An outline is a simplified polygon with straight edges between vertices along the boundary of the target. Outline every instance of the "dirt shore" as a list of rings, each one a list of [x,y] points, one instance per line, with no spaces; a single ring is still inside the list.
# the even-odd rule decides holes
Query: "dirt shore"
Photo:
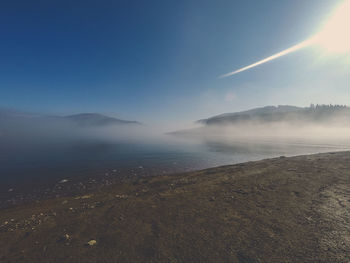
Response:
[[[332,153],[271,159],[215,168],[194,172],[154,177],[106,186],[99,190],[78,196],[53,198],[15,207],[0,210],[0,262],[99,262],[237,262],[242,263],[267,262],[350,262],[350,152]]]

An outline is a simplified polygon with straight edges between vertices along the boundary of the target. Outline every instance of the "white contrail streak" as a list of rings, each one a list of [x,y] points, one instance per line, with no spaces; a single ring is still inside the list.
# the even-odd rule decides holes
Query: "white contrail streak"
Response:
[[[315,39],[311,38],[300,43],[282,51],[266,58],[250,65],[228,73],[220,76],[219,78],[223,78],[228,77],[247,70],[255,67],[275,59],[293,52],[310,45],[315,41],[313,40]]]

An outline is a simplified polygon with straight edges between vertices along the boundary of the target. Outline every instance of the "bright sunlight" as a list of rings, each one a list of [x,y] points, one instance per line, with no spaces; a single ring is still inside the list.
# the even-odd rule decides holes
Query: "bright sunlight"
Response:
[[[313,37],[314,43],[320,45],[327,51],[331,53],[343,53],[350,52],[350,35],[349,31],[350,23],[350,0],[347,0],[339,5],[326,23],[322,30],[317,34]]]
[[[350,52],[350,36],[349,32],[350,22],[350,0],[346,0],[341,2],[335,10],[330,16],[324,24],[323,28],[317,33],[313,36],[289,48],[268,57],[259,61],[231,72],[222,75],[218,78],[225,78],[258,66],[260,65],[301,49],[312,45],[315,46],[321,46],[324,51],[330,54],[344,54]]]

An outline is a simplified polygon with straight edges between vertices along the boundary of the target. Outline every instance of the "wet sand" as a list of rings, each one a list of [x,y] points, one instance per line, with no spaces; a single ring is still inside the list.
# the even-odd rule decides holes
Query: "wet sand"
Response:
[[[35,200],[25,205],[20,205],[0,210],[0,262],[240,262],[350,262],[350,152],[332,153],[271,159],[172,175],[164,175],[120,182],[86,190],[84,193],[52,196]],[[61,182],[62,190],[67,182]]]

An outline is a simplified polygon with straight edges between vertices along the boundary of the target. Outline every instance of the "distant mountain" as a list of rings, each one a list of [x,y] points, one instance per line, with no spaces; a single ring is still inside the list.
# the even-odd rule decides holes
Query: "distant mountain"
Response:
[[[27,149],[38,146],[52,147],[56,147],[86,144],[100,144],[114,142],[133,137],[141,128],[141,124],[135,121],[122,120],[115,118],[95,113],[87,113],[65,116],[34,114],[12,110],[0,109],[0,148],[12,150],[20,148]]]
[[[138,125],[142,124],[136,121],[123,120],[111,117],[96,113],[84,113],[65,116],[51,115],[36,114],[18,111],[14,110],[2,109],[0,107],[0,122],[1,124],[17,122],[22,123],[32,123],[36,122],[55,123],[57,124],[62,123],[71,123],[83,127],[98,127],[116,125],[130,125],[138,124]]]
[[[75,123],[80,126],[104,126],[115,125],[136,124],[140,124],[139,122],[135,121],[131,121],[118,119],[113,117],[106,116],[101,114],[93,113],[81,113],[83,114],[78,114],[66,116],[62,117],[67,120]]]
[[[226,113],[197,121],[197,123],[208,125],[228,125],[237,124],[254,123],[259,124],[263,123],[280,122],[299,123],[297,122],[318,123],[336,120],[348,121],[350,124],[350,108],[342,105],[313,105],[304,108],[286,105],[280,105],[278,106],[268,106],[235,113]]]

